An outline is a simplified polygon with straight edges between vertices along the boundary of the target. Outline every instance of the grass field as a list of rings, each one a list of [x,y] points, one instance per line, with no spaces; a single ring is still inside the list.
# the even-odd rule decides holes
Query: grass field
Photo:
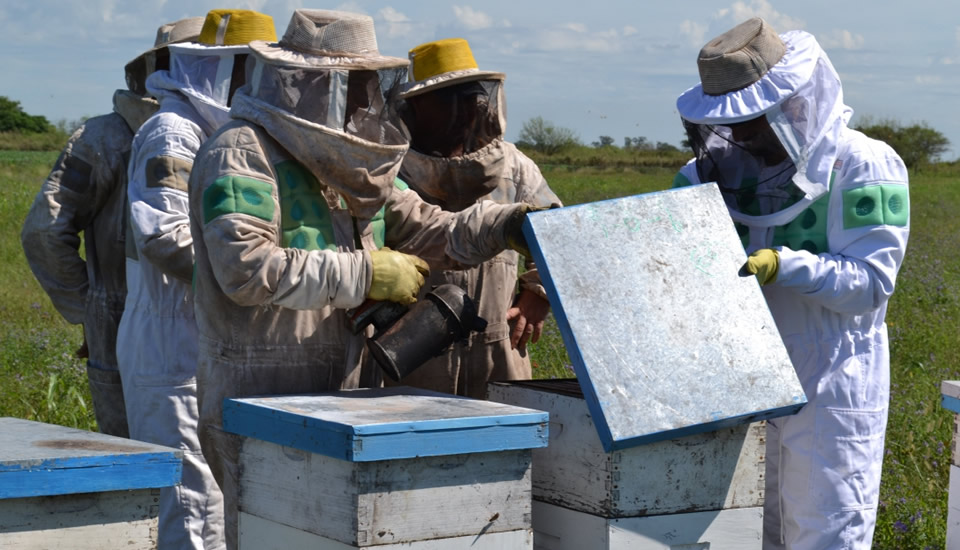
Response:
[[[946,507],[953,418],[939,406],[939,386],[943,379],[960,379],[960,351],[956,344],[960,322],[960,216],[960,171],[955,167],[913,175],[911,185],[912,229],[908,251],[888,313],[891,341],[892,393],[875,549],[910,549],[943,548],[945,540]],[[57,155],[50,153],[0,151],[0,223],[3,231],[0,240],[0,362],[0,416],[13,416],[84,428],[94,428],[82,364],[71,355],[81,342],[80,328],[67,325],[54,310],[27,268],[19,242],[20,225],[40,184]],[[655,167],[625,170],[575,169],[545,166],[545,176],[567,205],[663,189],[669,185],[675,169]],[[541,342],[531,347],[536,376],[544,378],[573,376],[558,330],[550,323]]]

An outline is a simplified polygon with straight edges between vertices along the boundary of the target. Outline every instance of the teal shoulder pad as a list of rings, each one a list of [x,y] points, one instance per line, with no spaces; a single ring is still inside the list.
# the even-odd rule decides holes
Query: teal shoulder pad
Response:
[[[909,216],[909,198],[907,186],[902,184],[877,184],[843,191],[843,222],[844,230],[877,225],[906,226]]]
[[[203,216],[205,225],[220,216],[227,214],[237,213],[249,215],[268,221],[273,219],[275,205],[272,196],[272,188],[271,184],[252,178],[231,175],[218,178],[203,192]]]

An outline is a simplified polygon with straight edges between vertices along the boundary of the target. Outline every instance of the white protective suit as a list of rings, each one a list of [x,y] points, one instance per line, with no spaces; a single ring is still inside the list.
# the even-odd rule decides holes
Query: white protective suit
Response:
[[[678,109],[688,127],[730,124],[765,115],[786,150],[793,166],[764,169],[772,175],[748,179],[749,164],[741,158],[727,166],[724,155],[738,152],[732,147],[714,149],[712,158],[699,157],[679,171],[675,187],[717,179],[748,253],[771,246],[780,252],[780,267],[776,281],[762,288],[809,402],[798,414],[768,421],[764,548],[816,549],[831,548],[870,548],[876,518],[889,396],[889,357],[885,313],[905,251],[909,229],[908,175],[903,162],[889,146],[846,127],[852,111],[844,105],[839,77],[815,39],[805,32],[793,31],[780,35],[787,48],[783,58],[753,85],[722,95],[706,95],[699,84],[679,96]],[[693,141],[721,135],[723,125],[691,136]],[[720,172],[708,173],[711,161],[720,166]]]
[[[26,258],[38,281],[49,296],[53,304],[69,323],[82,323],[88,350],[87,372],[95,416],[100,432],[121,437],[129,437],[121,379],[115,354],[117,329],[123,309],[127,285],[123,266],[127,167],[132,139],[139,126],[157,110],[157,102],[125,90],[117,90],[113,96],[114,112],[89,119],[72,135],[37,196],[24,223],[21,238]],[[79,252],[81,231],[84,237],[85,259]]]
[[[201,451],[197,433],[198,409],[196,387],[198,347],[192,288],[194,253],[189,224],[187,185],[195,156],[202,142],[229,118],[227,105],[234,59],[250,50],[245,46],[206,46],[198,44],[170,45],[170,70],[153,73],[147,80],[147,89],[160,100],[161,110],[143,125],[133,141],[128,190],[131,235],[128,241],[126,310],[120,325],[117,353],[127,394],[137,397],[126,402],[132,438],[182,449],[184,453],[182,485],[161,490],[160,548],[220,548],[224,546],[222,496]]]

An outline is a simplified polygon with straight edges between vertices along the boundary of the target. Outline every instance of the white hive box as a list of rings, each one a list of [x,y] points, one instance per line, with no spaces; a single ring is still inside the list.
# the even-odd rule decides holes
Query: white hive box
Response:
[[[182,451],[108,435],[13,418],[0,418],[0,548],[17,550],[59,548],[100,550],[104,548],[153,549],[157,548],[158,502],[160,488],[179,484],[181,475]]]
[[[401,387],[307,395],[227,400],[224,410],[224,429],[242,436],[240,499],[240,549],[343,549],[360,548],[432,550],[437,549],[532,549],[531,514],[531,449],[547,445],[547,416],[545,412]]]
[[[549,413],[549,446],[533,450],[533,527],[537,550],[612,549],[663,549],[710,544],[712,548],[761,548],[764,471],[764,422],[751,423],[613,451],[604,450],[576,380],[543,380],[489,384],[489,400],[543,410]]]
[[[716,185],[709,184],[529,214],[524,230],[578,380],[491,384],[490,399],[550,412],[550,446],[534,452],[534,546],[543,550],[701,548],[761,548],[766,419],[796,413],[807,401],[756,279],[737,275],[747,257]]]
[[[946,549],[960,548],[960,440],[958,432],[960,428],[960,381],[943,381],[941,386],[942,406],[954,413],[954,428],[952,440],[951,461],[949,480]]]

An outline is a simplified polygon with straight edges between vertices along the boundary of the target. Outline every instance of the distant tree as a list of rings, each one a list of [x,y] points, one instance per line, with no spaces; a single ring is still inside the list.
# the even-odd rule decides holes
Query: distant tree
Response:
[[[624,138],[624,150],[645,151],[654,150],[654,145],[649,142],[646,137],[641,136],[639,137],[628,137],[630,136]]]
[[[592,142],[592,146],[596,148],[611,146],[613,146],[615,139],[609,136],[600,136],[598,141]]]
[[[33,116],[28,114],[23,111],[19,101],[11,100],[4,96],[0,96],[0,132],[10,132],[14,131],[36,133],[41,133],[49,131],[52,127],[45,117],[41,116]]]
[[[902,126],[897,121],[886,119],[875,121],[870,118],[864,118],[854,128],[873,138],[886,142],[899,154],[908,168],[916,168],[940,161],[940,155],[948,150],[950,142],[943,134],[924,123]]]
[[[657,141],[655,147],[656,151],[665,153],[672,152],[678,152],[681,150],[673,145],[669,143],[665,142],[661,142]]]
[[[518,137],[518,145],[527,145],[540,152],[547,154],[552,154],[566,148],[580,144],[579,138],[573,130],[557,126],[539,116],[528,120],[523,125]]]

